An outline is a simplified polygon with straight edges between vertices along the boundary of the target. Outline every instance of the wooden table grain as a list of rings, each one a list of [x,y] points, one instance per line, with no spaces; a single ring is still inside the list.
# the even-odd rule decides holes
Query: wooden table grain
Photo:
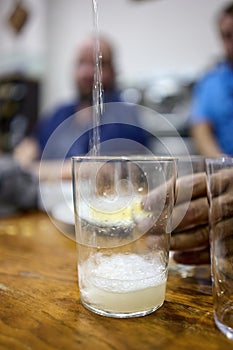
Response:
[[[106,318],[95,314],[87,310],[81,305],[77,281],[76,258],[76,250],[74,241],[61,234],[44,213],[35,212],[0,220],[0,350],[29,350],[92,349],[105,350],[148,349],[173,350],[191,349],[218,350],[233,349],[233,342],[229,340],[216,328],[213,320],[211,286],[209,266],[197,268],[194,277],[182,278],[169,274],[165,303],[161,308],[152,314],[141,318],[123,319]]]

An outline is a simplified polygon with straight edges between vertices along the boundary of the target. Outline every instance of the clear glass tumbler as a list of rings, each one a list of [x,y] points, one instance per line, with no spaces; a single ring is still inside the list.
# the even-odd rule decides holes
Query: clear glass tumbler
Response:
[[[233,339],[233,158],[219,158],[215,159],[206,159],[207,173],[207,187],[210,206],[209,218],[210,226],[211,256],[211,266],[213,289],[214,313],[215,322],[217,326],[228,338]]]
[[[191,208],[192,201],[202,200],[206,200],[206,206],[208,206],[206,198],[206,183],[205,160],[202,156],[191,155],[186,157],[178,157],[177,162],[177,186],[176,201],[173,218],[173,235],[181,235],[190,231],[189,235],[193,234],[193,229],[197,223],[191,218],[190,222],[187,221],[187,217],[183,220],[188,212]],[[196,265],[179,263],[175,260],[181,252],[179,251],[170,251],[169,274],[178,275],[185,278],[194,276]],[[208,219],[208,215],[205,217],[197,217],[198,223],[200,225],[208,231],[209,230]],[[183,250],[182,253],[189,255],[189,250]],[[194,249],[205,249],[206,247],[195,248]]]
[[[163,304],[165,297],[171,226],[171,214],[173,209],[176,175],[176,160],[171,158],[159,158],[151,156],[119,157],[84,156],[72,158],[76,238],[78,253],[78,277],[81,300],[84,306],[94,312],[106,316],[123,318],[128,317],[142,316],[153,312]]]

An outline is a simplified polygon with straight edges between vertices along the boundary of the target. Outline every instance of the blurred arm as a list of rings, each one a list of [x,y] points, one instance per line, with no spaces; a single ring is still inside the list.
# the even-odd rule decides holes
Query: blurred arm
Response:
[[[24,167],[26,167],[34,161],[39,158],[40,153],[39,148],[39,146],[36,140],[32,138],[28,137],[27,137],[18,145],[16,147],[14,151],[14,157],[19,164]]]
[[[64,161],[63,160],[47,161],[36,161],[31,163],[29,167],[30,172],[32,173],[41,180],[45,180],[52,181],[62,179],[67,180],[71,180],[72,176],[71,160],[69,159],[68,159]]]
[[[192,126],[192,134],[195,140],[198,149],[200,153],[201,154],[208,157],[216,157],[222,154],[223,153],[216,141],[212,131],[211,125],[207,122],[201,122],[203,123],[199,123]]]

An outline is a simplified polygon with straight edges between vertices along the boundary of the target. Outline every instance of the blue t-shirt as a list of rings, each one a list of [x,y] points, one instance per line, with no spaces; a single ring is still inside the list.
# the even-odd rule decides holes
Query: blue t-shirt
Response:
[[[61,159],[79,155],[86,155],[92,146],[90,142],[93,135],[93,125],[89,122],[85,124],[79,122],[79,112],[77,113],[79,102],[65,105],[58,108],[50,117],[43,119],[39,124],[36,131],[36,137],[39,143],[43,159]],[[125,103],[121,101],[119,93],[113,92],[105,94],[105,99],[104,112],[101,118],[101,123],[99,130],[101,149],[100,153],[105,155],[112,154],[122,155],[125,154],[144,154],[148,152],[148,145],[149,135],[142,127],[136,107],[130,104]]]
[[[212,126],[215,137],[223,152],[229,155],[233,155],[233,67],[228,62],[224,61],[217,66],[203,77],[197,84],[195,88],[191,113],[191,120],[192,124],[196,124],[204,122],[208,122]]]

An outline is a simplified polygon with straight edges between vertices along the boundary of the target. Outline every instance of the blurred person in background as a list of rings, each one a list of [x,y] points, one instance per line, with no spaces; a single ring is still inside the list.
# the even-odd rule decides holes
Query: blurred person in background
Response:
[[[91,133],[93,126],[93,113],[90,107],[93,105],[93,91],[94,77],[96,65],[95,58],[95,38],[89,37],[83,41],[77,53],[75,64],[74,80],[78,98],[70,103],[59,106],[52,114],[40,120],[32,137],[24,140],[15,150],[15,158],[23,164],[27,164],[33,161],[41,159],[41,156],[46,147],[43,159],[54,160],[68,158],[75,155],[84,155],[89,152]],[[103,143],[108,140],[115,139],[123,139],[126,141],[114,143],[112,149],[109,148],[109,144],[102,150],[105,155],[108,152],[114,152],[120,154],[140,153],[135,144],[137,144],[147,147],[148,143],[146,132],[140,127],[139,118],[136,108],[123,102],[121,98],[120,93],[116,87],[116,72],[114,62],[114,54],[113,49],[109,41],[102,36],[99,39],[99,46],[102,57],[102,80],[104,103],[120,102],[111,106],[104,105],[104,112],[101,118],[100,135],[100,142]],[[51,141],[48,148],[46,145],[51,136],[55,131],[54,142]],[[72,121],[68,121],[69,117],[74,116]],[[134,141],[134,144],[130,144],[129,140]]]
[[[191,113],[192,133],[199,151],[201,155],[212,157],[218,156],[222,154],[233,155],[233,68],[233,2],[232,2],[222,10],[218,17],[218,27],[223,46],[225,53],[225,58],[214,68],[204,75],[197,84],[194,93]]]
[[[92,36],[83,41],[78,51],[75,63],[74,80],[77,92],[76,100],[59,106],[55,111],[46,117],[41,119],[36,127],[34,132],[31,136],[26,138],[14,149],[13,155],[3,153],[0,157],[0,216],[22,210],[38,207],[38,181],[40,173],[40,180],[59,180],[61,177],[71,179],[71,166],[70,157],[74,155],[85,155],[89,150],[89,140],[92,135],[91,130],[93,126],[93,109],[87,108],[92,106],[92,98],[95,68],[95,48],[96,42]],[[132,105],[128,105],[121,100],[120,93],[116,87],[116,75],[113,48],[107,39],[100,37],[99,44],[102,57],[102,82],[104,93],[104,103],[119,102],[113,109],[105,106],[104,121],[110,124],[100,126],[101,142],[115,138],[119,140],[111,144],[107,143],[103,152],[117,152],[122,155],[124,150],[126,154],[134,152],[140,153],[135,144],[145,147],[147,146],[147,138],[143,128],[137,127],[139,123],[137,111]],[[47,148],[46,146],[53,133],[55,135]],[[129,123],[129,125],[121,124],[121,121]],[[129,139],[135,143],[127,143]],[[42,153],[44,157],[41,163]],[[63,162],[65,157],[67,161]],[[63,127],[59,128],[62,123]]]

